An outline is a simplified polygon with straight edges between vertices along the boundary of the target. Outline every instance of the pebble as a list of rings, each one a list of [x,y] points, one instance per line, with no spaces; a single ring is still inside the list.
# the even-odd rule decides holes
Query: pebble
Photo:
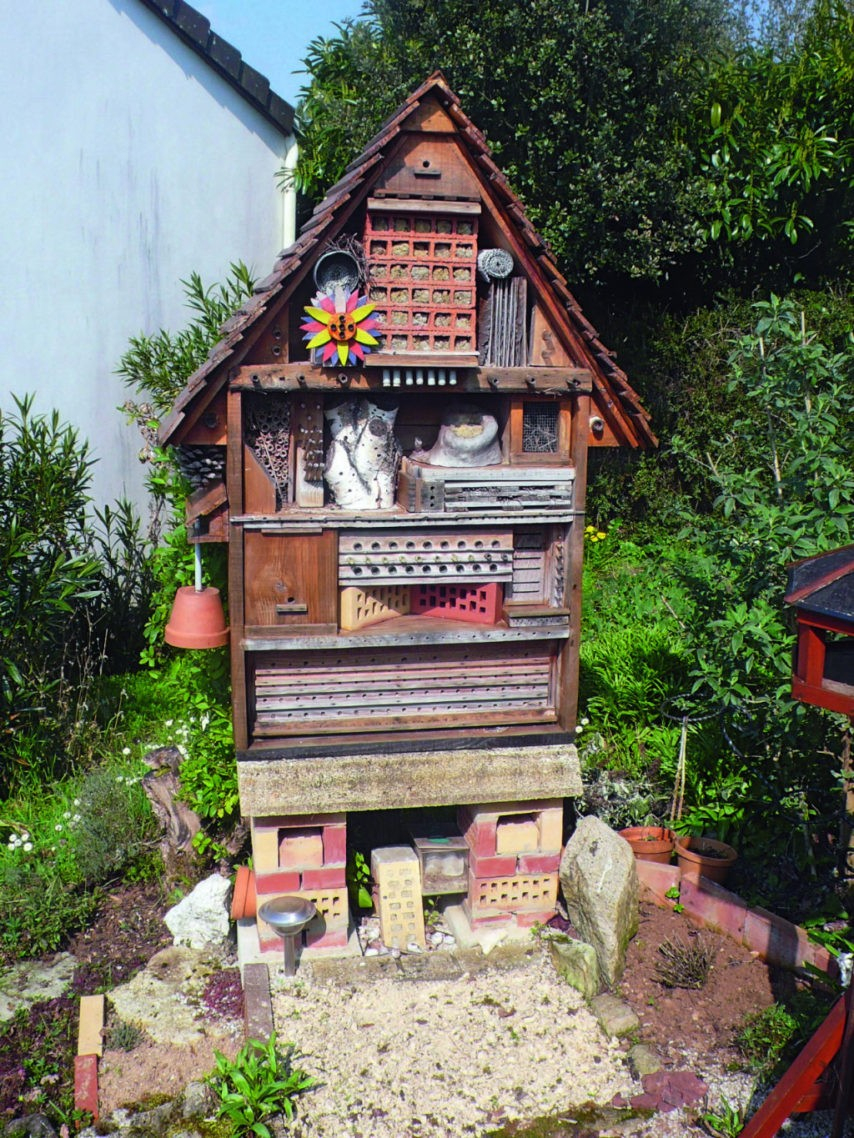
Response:
[[[445,941],[445,937],[443,933],[439,932],[435,932],[431,934],[429,939],[431,944],[436,947],[442,945]]]

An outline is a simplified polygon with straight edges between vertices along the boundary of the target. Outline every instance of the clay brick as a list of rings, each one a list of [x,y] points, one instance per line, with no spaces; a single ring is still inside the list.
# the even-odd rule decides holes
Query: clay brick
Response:
[[[679,888],[681,880],[681,873],[678,867],[638,860],[636,858],[635,865],[640,886],[641,899],[649,900],[662,907],[672,907],[675,902],[666,897],[666,893],[675,886]]]
[[[96,1054],[75,1055],[74,1066],[74,1104],[76,1109],[90,1113],[96,1120],[98,1116],[98,1058]]]
[[[279,833],[277,828],[261,827],[253,824],[252,831],[252,841],[253,863],[256,873],[276,870],[279,866]]]
[[[497,928],[511,927],[514,922],[513,914],[494,910],[474,910],[470,904],[468,897],[463,902],[463,910],[473,930],[474,929]]]
[[[541,911],[554,908],[557,896],[558,874],[538,875],[516,875],[500,878],[477,879],[470,875],[468,896],[473,913],[480,915],[483,910],[495,909],[512,913],[525,910]]]
[[[525,874],[558,873],[561,854],[557,853],[541,853],[523,854],[519,856],[517,864],[517,873]]]
[[[530,928],[537,924],[545,924],[554,917],[557,908],[553,908],[537,912],[518,912],[515,916],[515,923],[518,928]]]
[[[497,817],[480,819],[474,816],[466,809],[461,809],[458,814],[458,823],[461,831],[474,856],[481,857],[495,856],[496,851],[496,833]]]
[[[347,855],[346,846],[346,824],[342,823],[323,825],[323,844],[324,864],[332,864],[345,863]]]
[[[327,865],[319,869],[307,869],[302,872],[301,888],[303,892],[310,890],[343,889],[347,883],[345,877],[346,871],[345,865]]]
[[[539,836],[539,849],[543,852],[560,852],[563,839],[563,805],[559,800],[554,803],[546,805],[537,814],[537,821]]]
[[[324,862],[324,854],[321,828],[297,828],[284,831],[279,844],[279,866],[283,869],[321,869]]]
[[[717,883],[705,878],[684,877],[681,882],[679,902],[684,906],[686,915],[692,922],[724,933],[737,941],[742,941],[748,908],[743,900]]]
[[[345,948],[349,940],[349,931],[346,926],[339,929],[313,929],[309,928],[306,932],[306,947],[321,948]]]
[[[273,1020],[268,968],[266,964],[258,963],[247,963],[243,969],[244,1009],[245,1038],[266,1042],[273,1033]],[[268,947],[276,947],[283,954],[281,938],[275,937],[276,944],[272,946],[261,941],[262,952]]]
[[[496,831],[496,854],[512,854],[516,855],[537,851],[539,838],[538,828],[535,819],[526,817],[520,818],[502,818],[498,823]]]
[[[270,894],[280,895],[299,891],[301,882],[300,873],[296,871],[280,871],[256,874],[256,891],[260,898],[260,904]]]
[[[268,821],[274,821],[278,829],[312,828],[339,825],[344,825],[346,821],[346,814],[342,812],[335,813],[294,815],[278,817]]]
[[[747,911],[745,919],[743,944],[757,953],[768,963],[781,965],[790,969],[801,967],[805,959],[811,959],[811,945],[805,931],[792,923],[765,910],[759,908]]]
[[[517,859],[515,855],[510,855],[486,857],[478,857],[472,854],[470,861],[470,870],[475,878],[483,878],[513,875],[517,872]]]
[[[426,948],[423,914],[419,860],[413,849],[407,846],[394,846],[374,849],[371,856],[371,873],[376,884],[379,900],[378,911],[382,939],[387,946],[405,948],[410,941]]]
[[[328,928],[347,926],[349,918],[348,896],[346,889],[327,889],[318,890],[301,890],[299,895],[313,902],[317,909],[318,915],[308,927],[311,928],[322,919]]]
[[[80,1014],[78,1031],[77,1054],[82,1056],[90,1055],[103,1056],[103,1045],[102,1030],[104,1025],[105,1011],[105,998],[102,994],[91,996],[82,996],[80,1000]]]

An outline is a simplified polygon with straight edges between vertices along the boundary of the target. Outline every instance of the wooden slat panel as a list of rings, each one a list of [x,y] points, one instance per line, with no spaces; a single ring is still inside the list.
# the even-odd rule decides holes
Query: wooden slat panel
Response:
[[[417,651],[393,648],[378,653],[363,649],[341,654],[324,650],[295,657],[274,653],[260,655],[254,658],[255,735],[287,735],[309,730],[322,733],[333,723],[343,730],[413,729],[419,727],[553,720],[553,646],[545,643],[525,646],[498,644],[478,647],[476,656],[469,658],[470,650],[463,646]]]

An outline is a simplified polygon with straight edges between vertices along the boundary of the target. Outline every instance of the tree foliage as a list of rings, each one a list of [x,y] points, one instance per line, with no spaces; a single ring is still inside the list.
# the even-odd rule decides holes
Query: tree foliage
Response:
[[[440,68],[489,142],[498,161],[525,202],[533,220],[563,263],[573,265],[573,275],[594,283],[621,278],[660,280],[670,267],[703,244],[697,219],[708,180],[700,171],[693,172],[690,136],[693,109],[699,106],[703,63],[729,35],[725,5],[713,0],[598,0],[367,0],[367,20],[342,24],[334,38],[314,40],[305,63],[310,77],[298,114],[300,153],[296,174],[297,186],[312,199],[320,196],[376,130],[381,122],[431,71]]]

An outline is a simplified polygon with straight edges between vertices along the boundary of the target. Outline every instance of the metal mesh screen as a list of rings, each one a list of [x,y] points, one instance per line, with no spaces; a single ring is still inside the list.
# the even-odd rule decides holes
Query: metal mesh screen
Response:
[[[556,453],[558,449],[558,405],[550,403],[532,402],[523,405],[522,450],[526,453]]]

